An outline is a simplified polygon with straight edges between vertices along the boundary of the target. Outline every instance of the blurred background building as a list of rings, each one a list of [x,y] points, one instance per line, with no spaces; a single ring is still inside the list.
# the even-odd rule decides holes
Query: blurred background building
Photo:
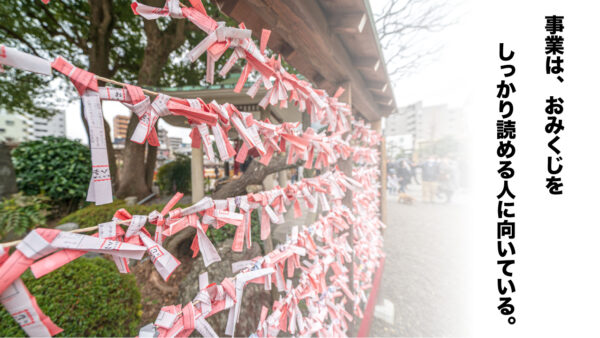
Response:
[[[388,155],[388,159],[409,158],[415,161],[419,161],[430,155],[441,156],[450,156],[459,151],[466,132],[466,125],[465,115],[462,110],[451,108],[446,105],[438,105],[426,106],[420,101],[414,104],[400,108],[398,113],[389,115],[386,119],[384,133]]]
[[[5,111],[0,111],[0,141],[5,142],[12,143],[16,143],[28,140],[31,132],[30,123],[26,119],[19,115],[9,113]]]
[[[60,112],[50,118],[44,118],[18,115],[5,111],[0,111],[0,142],[15,143],[32,140],[38,140],[45,136],[52,136],[63,137],[66,135],[65,120],[65,112]]]
[[[122,141],[116,141],[119,140],[123,140],[126,138],[127,132],[127,128],[130,118],[130,116],[122,115],[116,115],[113,119],[113,136],[114,142],[119,143],[124,142]]]
[[[182,138],[180,137],[168,137],[168,144],[170,149],[174,151],[175,151],[182,147]]]

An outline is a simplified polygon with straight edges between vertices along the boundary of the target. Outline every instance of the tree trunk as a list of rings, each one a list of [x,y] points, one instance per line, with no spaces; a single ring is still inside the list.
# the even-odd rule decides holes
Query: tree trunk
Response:
[[[291,168],[298,165],[298,163],[291,165],[286,165],[287,156],[284,154],[273,156],[268,166],[265,166],[256,160],[252,161],[248,168],[240,178],[225,184],[211,195],[210,197],[214,199],[222,199],[246,194],[246,186],[252,184],[261,184],[265,177],[270,174],[283,170]],[[176,249],[184,243],[188,243],[189,239],[197,233],[192,228],[187,228],[166,239],[164,245],[165,249],[174,253]],[[264,241],[265,251],[267,253],[273,250],[273,245],[271,237]],[[272,223],[272,232],[274,229]]]
[[[186,20],[171,20],[165,30],[161,30],[155,20],[143,20],[144,30],[147,42],[142,63],[138,75],[138,85],[159,85],[163,67],[168,63],[170,54],[185,42]],[[121,173],[119,186],[116,193],[117,197],[122,198],[129,196],[145,197],[151,193],[151,189],[154,170],[156,165],[157,149],[149,145],[146,152],[146,145],[141,145],[130,141],[130,137],[138,123],[138,118],[132,115],[128,126],[127,137],[123,154],[123,167]]]
[[[224,199],[230,197],[246,194],[246,186],[253,184],[261,184],[267,175],[275,173],[283,170],[292,168],[298,165],[297,163],[290,165],[286,164],[287,158],[286,154],[273,156],[268,166],[265,166],[256,160],[252,161],[243,175],[239,178],[223,185],[210,196],[214,199]]]
[[[146,184],[150,187],[150,190],[152,190],[152,185],[156,163],[157,157],[157,147],[151,146],[148,144],[146,159],[146,172],[145,176],[146,180]]]
[[[123,167],[121,171],[120,183],[116,193],[117,198],[124,198],[130,196],[135,196],[141,199],[150,194],[150,190],[146,182],[145,175],[145,145],[132,142],[130,138],[138,123],[138,120],[136,116],[132,116],[128,125],[127,131],[127,135],[123,152]]]
[[[89,63],[90,71],[101,76],[111,76],[111,71],[109,68],[110,53],[111,47],[109,39],[112,33],[115,24],[116,18],[113,12],[112,0],[88,0],[90,8],[90,26],[89,41],[91,45],[87,52],[89,59]]]

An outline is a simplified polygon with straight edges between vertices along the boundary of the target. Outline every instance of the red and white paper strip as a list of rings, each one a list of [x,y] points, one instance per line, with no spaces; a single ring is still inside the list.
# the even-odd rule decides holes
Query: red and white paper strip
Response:
[[[167,281],[171,275],[174,270],[181,264],[176,258],[160,245],[147,236],[141,233],[140,237],[143,243],[146,247],[149,254],[152,262],[159,273],[164,280]]]
[[[145,95],[140,87],[130,85],[126,85],[127,91],[129,92],[132,104],[124,103],[134,114],[138,116],[139,121],[131,137],[131,141],[140,144],[144,144],[148,139],[148,143],[153,146],[159,146],[158,136],[155,127],[159,117],[159,114],[155,111],[154,106],[165,100],[164,96],[157,96],[154,102],[151,105],[149,97]]]
[[[105,134],[101,103],[98,93],[87,89],[82,98],[84,109],[84,113],[89,127],[91,158],[92,156],[92,176],[87,195],[87,201],[94,202],[98,205],[112,203],[112,191],[111,178],[107,154]]]
[[[35,297],[30,293],[25,285],[19,277],[0,295],[0,301],[7,311],[20,326],[24,330],[26,334],[32,337],[48,337],[53,336],[63,331],[60,327],[53,323],[51,319],[42,312],[38,305]],[[5,250],[0,244],[0,267],[8,257],[8,249]]]
[[[51,253],[59,249],[69,249],[87,252],[95,252],[119,256],[120,257],[130,258],[140,260],[147,248],[139,246],[121,242],[68,232],[61,232],[60,230],[39,228],[32,231],[17,245],[17,249],[0,268],[0,294],[28,268],[34,261]]]
[[[89,129],[89,137],[92,162],[92,176],[87,195],[87,201],[95,202],[98,205],[112,203],[112,189],[110,172],[106,147],[106,142],[102,109],[97,82],[95,75],[72,65],[61,57],[57,57],[52,64],[53,68],[68,76],[80,94],[83,103],[84,113]]]
[[[271,268],[267,268],[265,269],[255,270],[244,273],[239,274],[236,276],[235,287],[235,293],[236,297],[235,302],[235,306],[230,310],[229,314],[226,328],[225,333],[227,335],[235,336],[235,327],[238,321],[243,297],[243,291],[244,287],[248,282],[261,277],[272,274],[275,271]]]
[[[222,261],[216,249],[213,244],[207,236],[199,220],[195,217],[196,235],[194,241],[192,245],[192,249],[194,252],[193,257],[197,257],[196,256],[199,250],[202,256],[205,268],[216,262]]]

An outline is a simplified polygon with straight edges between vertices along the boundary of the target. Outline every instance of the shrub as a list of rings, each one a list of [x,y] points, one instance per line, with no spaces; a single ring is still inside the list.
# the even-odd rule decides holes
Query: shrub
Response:
[[[113,203],[98,206],[91,204],[83,208],[73,212],[62,218],[58,223],[61,224],[72,222],[77,223],[82,228],[94,226],[111,220],[115,212],[120,208],[124,208],[133,215],[147,215],[154,210],[162,211],[163,205],[139,205],[127,206],[125,201],[121,200],[114,200]]]
[[[50,207],[48,204],[48,198],[42,195],[34,196],[26,196],[21,193],[11,195],[11,198],[4,199],[0,204],[0,238],[4,238],[8,234],[19,236],[23,235],[35,227],[45,224],[47,213]]]
[[[56,206],[72,209],[85,199],[91,175],[91,169],[90,152],[88,148],[76,141],[69,140],[63,137],[45,137],[41,140],[24,142],[12,151],[12,156],[17,178],[17,184],[20,191],[27,195],[34,195],[43,194],[49,197],[52,203]]]
[[[30,291],[35,297],[42,311],[64,330],[59,336],[135,336],[141,316],[140,294],[133,274],[120,274],[116,268],[113,262],[99,257],[91,259],[82,257],[39,279],[34,278],[29,270],[21,277]],[[3,307],[0,311],[0,336],[24,336],[24,332]]]
[[[177,156],[177,159],[164,165],[159,168],[157,176],[157,183],[162,194],[171,194],[176,192],[189,193],[191,192],[191,159],[186,156]]]

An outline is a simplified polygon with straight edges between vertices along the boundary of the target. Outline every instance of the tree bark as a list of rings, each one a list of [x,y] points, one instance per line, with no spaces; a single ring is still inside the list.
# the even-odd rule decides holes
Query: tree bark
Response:
[[[124,198],[130,196],[136,196],[141,199],[149,195],[150,191],[145,179],[145,145],[132,142],[130,138],[138,123],[138,120],[136,116],[131,116],[128,126],[125,147],[123,151],[123,167],[120,176],[120,183],[115,195],[119,198]]]
[[[185,42],[186,20],[173,20],[162,31],[155,20],[143,20],[144,30],[147,42],[141,67],[138,73],[138,85],[159,85],[163,67],[168,63],[170,54]],[[125,144],[123,163],[120,179],[120,183],[116,193],[117,197],[122,198],[129,196],[145,197],[151,193],[153,175],[156,163],[157,151],[156,147],[148,146],[148,152],[145,145],[141,145],[130,141],[130,137],[138,123],[138,118],[132,115],[128,126],[127,137]]]
[[[116,19],[113,11],[112,0],[88,0],[90,8],[90,26],[89,41],[91,45],[88,52],[90,71],[101,76],[110,76],[111,72],[109,68],[110,53],[111,47],[109,39],[114,28]]]
[[[297,166],[299,162],[292,165],[286,165],[287,157],[284,153],[283,155],[273,156],[268,166],[265,166],[256,160],[252,161],[248,168],[240,178],[225,184],[211,195],[210,197],[214,199],[222,199],[246,194],[246,186],[252,184],[261,184],[265,177],[270,174]],[[166,239],[164,245],[165,249],[171,252],[175,252],[175,250],[185,243],[197,233],[192,228],[187,228]],[[271,237],[264,241],[265,251],[267,253],[273,250],[273,245]]]
[[[148,144],[147,150],[146,161],[146,174],[145,172],[146,183],[150,189],[151,191],[152,189],[152,185],[156,163],[157,157],[157,147],[151,146]]]
[[[227,183],[222,186],[210,196],[214,199],[224,199],[230,197],[246,194],[246,186],[254,184],[261,184],[267,175],[275,173],[283,170],[293,168],[299,164],[295,163],[290,165],[286,164],[287,158],[286,154],[273,156],[268,166],[265,166],[256,160],[253,160],[248,167],[248,168],[240,178]]]

